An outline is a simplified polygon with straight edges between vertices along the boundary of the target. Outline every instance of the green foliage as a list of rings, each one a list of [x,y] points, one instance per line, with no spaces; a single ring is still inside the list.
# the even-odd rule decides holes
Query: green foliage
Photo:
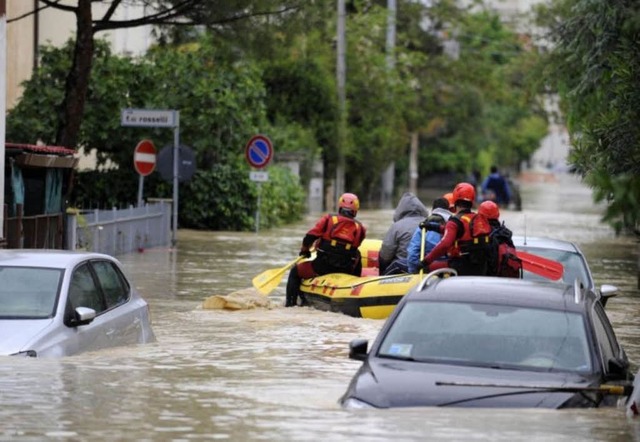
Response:
[[[538,17],[542,23],[550,27],[555,46],[545,63],[551,87],[560,94],[574,147],[570,158],[574,168],[594,187],[594,199],[610,202],[605,217],[618,232],[621,226],[632,228],[639,223],[640,197],[635,190],[625,190],[621,187],[626,184],[638,186],[638,182],[632,178],[640,175],[640,128],[637,123],[640,119],[640,88],[637,81],[640,76],[640,4],[632,0],[611,1],[601,0],[582,0],[575,2],[556,0],[547,8],[542,8]]]
[[[632,230],[638,235],[640,235],[640,206],[638,203],[640,200],[640,176],[636,175],[624,174],[613,176],[601,172],[589,175],[589,183],[594,189],[594,200],[597,202],[605,201],[608,205],[602,220],[607,222],[615,229],[616,233],[620,233],[624,229]]]
[[[252,229],[257,195],[256,184],[249,181],[243,150],[249,137],[260,132],[273,140],[277,159],[302,159],[300,180],[272,166],[269,181],[261,186],[262,228],[301,216],[304,198],[299,182],[308,183],[314,160],[323,159],[325,178],[334,179],[338,158],[346,158],[346,188],[359,194],[364,203],[378,199],[380,176],[393,160],[405,168],[410,134],[420,133],[420,174],[424,177],[441,171],[463,173],[495,163],[507,167],[526,159],[544,135],[545,116],[536,99],[536,79],[530,73],[537,54],[527,48],[495,15],[486,12],[471,14],[450,0],[398,2],[397,36],[391,65],[386,46],[387,20],[386,0],[348,1],[346,117],[339,116],[336,83],[336,7],[328,2],[219,0],[198,3],[188,13],[188,18],[206,25],[201,28],[160,28],[161,42],[140,59],[113,56],[104,42],[97,42],[88,97],[79,137],[80,145],[97,151],[99,163],[119,169],[111,172],[119,184],[109,184],[108,173],[80,174],[76,197],[83,204],[100,201],[113,206],[136,202],[137,177],[132,168],[132,150],[140,139],[151,138],[159,149],[173,143],[173,132],[166,129],[120,127],[121,108],[176,109],[180,111],[180,141],[195,150],[198,170],[191,182],[181,184],[180,222],[183,227],[221,229]],[[44,48],[41,67],[27,84],[22,102],[10,113],[6,131],[11,142],[53,141],[58,118],[53,111],[61,102],[73,47],[70,43],[62,49]],[[171,197],[171,186],[153,174],[145,180],[145,195]],[[460,58],[450,57],[444,48],[455,40],[461,44]]]

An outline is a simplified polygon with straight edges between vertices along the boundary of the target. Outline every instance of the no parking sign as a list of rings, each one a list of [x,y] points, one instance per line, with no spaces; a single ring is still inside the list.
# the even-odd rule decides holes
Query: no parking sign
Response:
[[[273,147],[269,138],[263,135],[255,135],[248,142],[245,149],[245,155],[248,162],[252,167],[260,169],[265,167],[270,161],[273,155]]]

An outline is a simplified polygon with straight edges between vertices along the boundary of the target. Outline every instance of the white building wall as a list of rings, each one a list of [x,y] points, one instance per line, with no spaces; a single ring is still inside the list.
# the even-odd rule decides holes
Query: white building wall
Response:
[[[52,8],[48,8],[41,11],[40,15],[39,44],[49,43],[55,46],[61,46],[70,38],[74,38],[76,27],[74,14]],[[135,56],[143,54],[152,42],[152,26],[141,26],[134,28],[126,28],[100,32],[96,37],[105,39],[110,42],[113,53]],[[144,16],[148,9],[138,4],[132,5],[127,2],[122,2],[116,10],[112,20],[120,21],[136,19]],[[102,17],[110,6],[110,2],[92,4],[92,13],[95,20]],[[77,0],[72,1],[66,0],[66,3],[76,3]]]

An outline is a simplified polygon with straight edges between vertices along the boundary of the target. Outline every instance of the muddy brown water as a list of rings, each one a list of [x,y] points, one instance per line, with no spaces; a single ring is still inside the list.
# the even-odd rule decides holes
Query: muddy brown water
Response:
[[[176,249],[154,249],[120,257],[135,285],[148,300],[158,341],[154,344],[102,351],[60,359],[29,359],[3,358],[0,368],[0,440],[187,440],[354,441],[490,440],[617,441],[640,440],[640,421],[628,419],[620,409],[570,410],[473,410],[456,408],[381,410],[342,410],[337,402],[360,363],[347,359],[347,343],[354,338],[374,339],[383,321],[362,319],[305,308],[283,309],[284,283],[269,296],[272,307],[237,311],[201,309],[202,300],[214,294],[226,295],[250,287],[251,278],[266,269],[282,266],[295,257],[302,237],[316,218],[311,215],[301,222],[287,227],[254,233],[179,231]],[[588,257],[597,284],[613,283],[621,292],[607,307],[618,336],[637,369],[640,360],[640,294],[636,287],[637,245],[632,238],[618,237],[600,219],[602,208],[592,203],[590,191],[570,176],[560,176],[557,182],[523,183],[523,212],[503,211],[503,218],[516,234],[551,236],[576,242]],[[369,228],[369,238],[382,238],[392,219],[392,210],[362,211],[359,217]]]

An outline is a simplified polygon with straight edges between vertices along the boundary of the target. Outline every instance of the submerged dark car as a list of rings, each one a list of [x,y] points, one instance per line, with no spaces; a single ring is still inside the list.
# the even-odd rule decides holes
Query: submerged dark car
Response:
[[[577,283],[573,285],[505,278],[458,276],[443,278],[440,270],[429,275],[400,301],[367,353],[367,340],[355,340],[350,343],[350,358],[364,361],[339,402],[346,408],[440,406],[524,408],[562,408],[615,406],[629,396],[633,380],[626,354],[618,342],[599,296]]]

